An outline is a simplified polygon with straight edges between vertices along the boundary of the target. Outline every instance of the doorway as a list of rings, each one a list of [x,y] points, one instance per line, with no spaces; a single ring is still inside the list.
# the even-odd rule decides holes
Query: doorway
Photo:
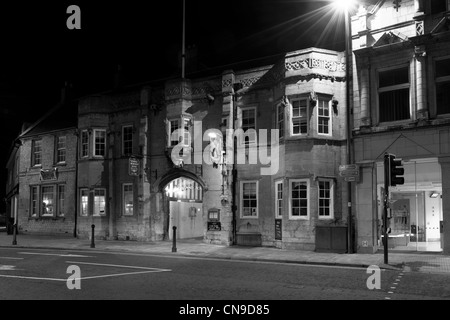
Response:
[[[166,198],[168,202],[168,210],[167,214],[168,220],[168,227],[167,231],[168,237],[171,241],[173,238],[173,227],[176,226],[176,239],[186,239],[203,238],[205,231],[205,220],[203,214],[203,188],[195,181],[184,177],[180,177],[169,182],[164,189]]]
[[[389,187],[389,192],[388,227],[390,231],[388,238],[388,243],[389,249],[404,251],[419,251],[442,252],[442,247],[440,229],[440,223],[443,218],[441,193],[442,195],[442,189],[441,170],[437,159],[428,159],[424,160],[417,160],[403,161],[405,184]],[[379,229],[378,236],[380,247],[382,247],[382,241],[383,233],[382,228],[383,200],[384,188],[384,171],[383,164],[377,166],[377,173],[378,189],[377,187]]]

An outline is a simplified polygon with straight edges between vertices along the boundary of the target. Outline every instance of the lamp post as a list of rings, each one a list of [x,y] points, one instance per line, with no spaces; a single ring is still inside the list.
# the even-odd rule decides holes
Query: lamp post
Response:
[[[347,165],[353,164],[352,153],[352,145],[351,102],[352,70],[351,71],[352,63],[352,58],[351,60],[352,50],[351,27],[350,10],[355,1],[353,0],[334,0],[334,4],[336,8],[344,13],[345,19],[345,43],[346,71],[346,111],[346,122],[347,134],[346,151],[347,149],[346,158]],[[354,249],[353,240],[353,228],[352,205],[352,184],[349,180],[347,183],[348,197],[347,203],[348,211],[348,253],[353,253]]]

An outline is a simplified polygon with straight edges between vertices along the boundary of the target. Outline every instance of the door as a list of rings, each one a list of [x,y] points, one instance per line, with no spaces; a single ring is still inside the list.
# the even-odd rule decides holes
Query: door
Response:
[[[202,203],[197,203],[177,201],[170,201],[170,211],[169,234],[169,239],[172,240],[173,238],[173,226],[177,226],[177,239],[183,239],[196,238],[203,237],[204,233],[204,221],[203,216]]]

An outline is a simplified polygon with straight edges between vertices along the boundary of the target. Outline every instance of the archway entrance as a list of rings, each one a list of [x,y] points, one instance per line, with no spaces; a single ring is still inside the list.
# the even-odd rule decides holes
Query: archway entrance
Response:
[[[203,189],[201,185],[194,180],[184,177],[179,177],[169,182],[164,188],[165,197],[169,203],[169,220],[168,229],[169,239],[172,240],[173,234],[172,227],[177,226],[177,239],[186,239],[199,238],[204,236],[203,203]]]

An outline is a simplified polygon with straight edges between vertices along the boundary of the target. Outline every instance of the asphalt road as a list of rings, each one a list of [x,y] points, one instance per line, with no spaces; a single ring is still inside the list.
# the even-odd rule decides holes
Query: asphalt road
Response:
[[[367,300],[450,299],[450,274],[428,274],[404,271],[381,271],[381,288],[370,290],[367,286],[367,280],[372,274],[361,268],[244,261],[123,253],[92,251],[80,251],[42,250],[23,248],[0,248],[0,300],[21,300],[26,299],[41,300],[117,300],[208,300],[227,301],[244,300],[263,301],[270,306],[270,300]]]

